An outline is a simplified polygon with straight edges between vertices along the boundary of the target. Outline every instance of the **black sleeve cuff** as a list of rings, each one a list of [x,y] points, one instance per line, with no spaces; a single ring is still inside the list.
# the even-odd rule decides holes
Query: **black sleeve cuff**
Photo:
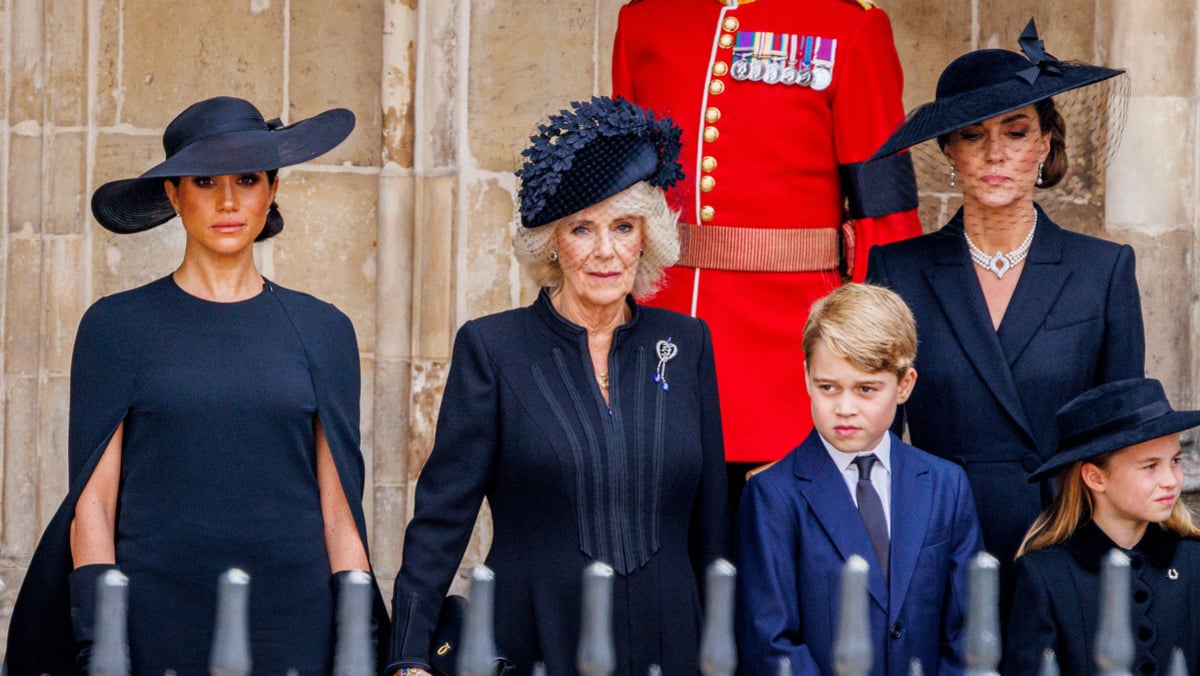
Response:
[[[875,160],[840,165],[839,172],[843,190],[848,200],[849,217],[853,219],[876,217],[913,210],[918,206],[917,192],[911,155],[906,152]]]

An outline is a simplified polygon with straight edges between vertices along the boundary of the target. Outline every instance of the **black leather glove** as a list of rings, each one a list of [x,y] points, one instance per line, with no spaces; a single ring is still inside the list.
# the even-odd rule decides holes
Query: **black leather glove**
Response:
[[[68,575],[72,625],[78,648],[76,663],[79,670],[85,674],[89,672],[93,645],[96,637],[96,618],[98,602],[97,593],[97,580],[109,570],[120,570],[116,564],[88,564],[75,569]]]
[[[338,638],[342,630],[340,626],[339,599],[342,581],[355,573],[363,573],[373,580],[369,571],[358,569],[337,571],[331,575],[330,582],[333,600],[334,618],[334,646],[336,651]],[[370,655],[373,665],[377,662],[378,648],[378,626],[372,610],[371,596],[368,595],[366,605],[368,616],[368,624]]]

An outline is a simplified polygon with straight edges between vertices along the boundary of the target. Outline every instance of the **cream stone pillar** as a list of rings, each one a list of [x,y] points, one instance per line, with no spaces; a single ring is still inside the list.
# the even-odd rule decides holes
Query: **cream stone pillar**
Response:
[[[1123,140],[1107,174],[1107,228],[1112,237],[1135,247],[1147,340],[1147,375],[1161,379],[1173,404],[1178,408],[1197,407],[1197,335],[1198,315],[1194,306],[1198,273],[1195,242],[1198,217],[1195,205],[1197,194],[1197,6],[1193,1],[1177,0],[1148,3],[1131,0],[1111,0],[1105,14],[1111,28],[1111,63],[1128,69],[1131,80],[1131,94]],[[1200,456],[1193,445],[1187,451],[1190,488],[1200,487]]]
[[[0,184],[0,211],[4,224],[0,240],[0,329],[4,337],[0,357],[0,385],[3,389],[0,427],[3,431],[0,464],[3,497],[0,507],[0,628],[6,632],[11,606],[35,543],[66,490],[65,456],[69,362],[77,319],[86,304],[86,201],[85,159],[89,145],[87,129],[93,111],[88,102],[89,3],[42,0],[12,0],[0,14]]]
[[[378,273],[377,277],[374,458],[374,518],[371,538],[373,563],[380,585],[389,596],[395,573],[399,567],[404,525],[409,515],[408,446],[412,374],[412,300],[414,284],[413,248],[414,232],[413,110],[414,61],[417,27],[416,8],[385,0],[382,59],[381,100],[383,114],[378,214]]]

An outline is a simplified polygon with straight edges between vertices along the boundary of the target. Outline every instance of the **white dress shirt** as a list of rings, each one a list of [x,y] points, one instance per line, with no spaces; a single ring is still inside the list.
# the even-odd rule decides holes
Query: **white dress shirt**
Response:
[[[890,537],[891,529],[891,493],[890,486],[891,468],[890,464],[891,434],[886,432],[877,446],[873,449],[859,453],[842,452],[834,447],[822,436],[817,433],[834,464],[838,467],[853,502],[857,507],[856,486],[859,478],[857,466],[853,463],[856,457],[873,453],[878,459],[872,468],[870,480],[880,498]]]

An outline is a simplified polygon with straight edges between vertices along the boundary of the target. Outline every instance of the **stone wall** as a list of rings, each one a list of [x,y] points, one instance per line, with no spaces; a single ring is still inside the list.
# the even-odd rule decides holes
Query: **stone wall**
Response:
[[[334,302],[350,315],[358,331],[363,372],[363,450],[368,468],[366,500],[374,564],[387,594],[397,566],[415,478],[430,449],[454,331],[469,318],[527,303],[534,294],[509,251],[519,153],[541,118],[572,100],[608,91],[609,54],[619,0],[219,0],[203,10],[171,0],[0,0],[0,332],[4,338],[0,361],[0,582],[0,630],[6,630],[8,613],[37,538],[66,490],[65,445],[70,350],[79,316],[95,298],[168,274],[179,262],[183,239],[177,221],[143,234],[115,237],[95,225],[87,205],[94,188],[107,180],[136,175],[161,159],[161,129],[184,105],[211,95],[231,94],[251,99],[268,115],[292,121],[338,105],[354,110],[359,124],[347,143],[315,162],[283,171],[279,200],[289,226],[281,236],[258,246],[257,259],[267,277]],[[886,2],[907,76],[906,109],[931,98],[936,77],[946,62],[966,50],[988,46],[1015,48],[1015,37],[1033,13],[1052,54],[1129,66],[1132,88],[1124,142],[1106,170],[1103,150],[1085,149],[1074,161],[1076,178],[1041,198],[1056,220],[1137,247],[1148,339],[1150,374],[1163,379],[1176,405],[1193,405],[1200,327],[1195,295],[1196,91],[1196,7],[1184,0],[1144,3],[1127,0],[909,0]],[[921,169],[923,222],[933,229],[958,205],[935,161]],[[477,562],[487,547],[486,519],[467,556]]]

